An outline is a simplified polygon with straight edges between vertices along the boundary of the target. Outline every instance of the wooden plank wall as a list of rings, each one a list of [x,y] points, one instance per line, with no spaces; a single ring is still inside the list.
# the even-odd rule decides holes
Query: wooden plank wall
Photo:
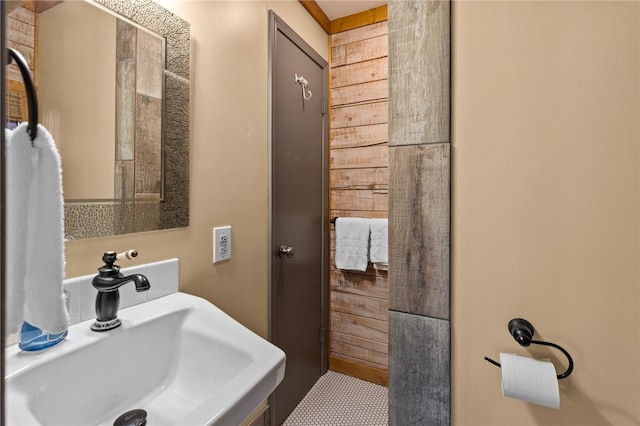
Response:
[[[34,65],[35,35],[35,23],[36,17],[34,12],[24,7],[16,7],[7,14],[7,20],[6,39],[7,47],[15,49],[22,54],[30,68],[33,76]],[[20,122],[26,120],[28,115],[25,87],[19,69],[13,61],[7,68],[7,103],[8,121]]]
[[[331,217],[388,217],[388,33],[386,20],[376,23],[333,34],[331,38],[331,78],[330,101],[331,108],[330,143],[330,191]],[[388,378],[388,273],[370,268],[361,273],[335,269],[335,231],[331,226],[329,368],[386,386]]]

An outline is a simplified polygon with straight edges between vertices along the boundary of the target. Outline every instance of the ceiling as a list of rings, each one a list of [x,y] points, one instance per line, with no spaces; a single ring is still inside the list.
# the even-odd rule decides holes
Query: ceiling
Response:
[[[386,0],[316,0],[316,2],[330,20],[340,18],[371,9],[388,3]]]

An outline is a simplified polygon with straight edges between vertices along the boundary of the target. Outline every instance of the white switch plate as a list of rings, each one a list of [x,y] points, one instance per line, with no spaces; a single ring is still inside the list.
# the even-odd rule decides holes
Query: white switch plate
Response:
[[[225,226],[223,227],[217,227],[213,228],[213,264],[221,261],[227,260],[231,258],[231,226]]]

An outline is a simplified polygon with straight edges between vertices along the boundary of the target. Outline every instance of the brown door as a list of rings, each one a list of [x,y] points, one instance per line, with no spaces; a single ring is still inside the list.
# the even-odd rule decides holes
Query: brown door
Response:
[[[271,275],[270,339],[286,353],[286,370],[284,379],[271,397],[272,421],[276,426],[282,423],[326,369],[326,349],[323,342],[326,319],[327,232],[326,145],[327,138],[324,99],[327,92],[327,63],[271,11],[270,16],[271,110]]]

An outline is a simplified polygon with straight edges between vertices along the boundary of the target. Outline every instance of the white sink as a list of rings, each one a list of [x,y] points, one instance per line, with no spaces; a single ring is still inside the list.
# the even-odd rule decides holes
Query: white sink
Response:
[[[122,414],[135,408],[147,411],[147,425],[238,425],[264,400],[271,394],[283,379],[285,370],[285,354],[278,348],[247,329],[210,303],[200,298],[183,293],[174,293],[159,299],[121,310],[117,316],[123,320],[119,328],[104,332],[90,331],[91,320],[71,326],[65,341],[42,353],[24,353],[14,345],[6,349],[5,403],[7,425],[111,425]]]

